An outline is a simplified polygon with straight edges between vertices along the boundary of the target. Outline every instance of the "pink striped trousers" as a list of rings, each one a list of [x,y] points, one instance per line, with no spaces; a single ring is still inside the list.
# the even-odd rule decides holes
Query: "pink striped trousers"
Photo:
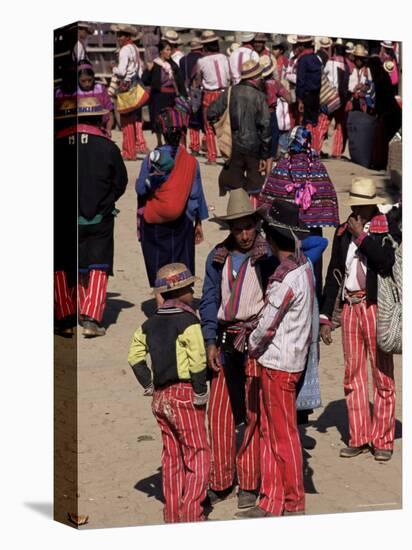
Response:
[[[190,140],[190,144],[189,146],[192,152],[199,153],[200,151],[200,129],[190,128],[189,131]]]
[[[312,126],[311,124],[308,124],[307,127],[312,133],[312,147],[318,154],[320,153],[328,130],[329,124],[329,119],[327,115],[321,112],[318,117],[318,121],[316,126]]]
[[[205,422],[206,418],[206,407],[195,407],[192,402],[193,394],[191,383],[177,383],[155,391],[152,403],[152,410],[161,431],[163,446],[161,462],[162,466],[162,480],[165,503],[164,512],[164,521],[168,523],[201,521],[205,519],[201,503],[206,498],[210,464],[210,451],[208,446]]]
[[[393,355],[382,352],[377,346],[376,339],[376,304],[368,304],[364,301],[355,305],[344,304],[342,314],[342,338],[345,368],[344,387],[349,420],[349,446],[356,447],[369,443],[376,449],[393,450],[395,430],[395,389]],[[370,415],[368,387],[367,355],[371,364],[374,398],[373,419]]]
[[[99,322],[102,320],[106,302],[106,295],[108,280],[108,276],[106,272],[99,270],[91,270],[88,274],[80,273],[79,275],[78,294],[78,304],[80,315],[88,316]]]
[[[236,470],[240,488],[246,490],[257,490],[260,478],[259,449],[259,379],[258,375],[248,376],[248,365],[246,365],[245,397],[246,413],[246,425],[241,446],[236,454],[236,444],[235,421],[229,395],[228,387],[223,368],[216,373],[211,381],[210,398],[208,411],[210,444],[212,453],[212,462],[210,476],[210,488],[216,491],[221,491],[228,488],[233,484]],[[252,363],[251,367],[257,368],[255,360],[247,359],[248,363]]]
[[[136,121],[135,124],[136,147],[137,154],[138,153],[146,153],[148,148],[144,137],[143,130],[143,122],[141,121]]]
[[[321,151],[331,123],[334,119],[334,127],[331,153],[333,157],[340,158],[345,148],[347,137],[346,122],[347,116],[346,105],[344,105],[333,113],[329,117],[322,113],[319,115],[318,126],[312,130],[316,135],[316,142],[317,152]]]
[[[282,515],[283,511],[303,511],[305,507],[305,499],[303,479],[303,466],[302,451],[297,424],[296,405],[296,386],[302,373],[292,373],[261,367],[261,468],[262,474],[259,507],[273,515]]]
[[[54,274],[54,306],[56,319],[59,320],[71,315],[76,315],[75,288],[68,288],[66,271],[56,271]]]
[[[221,96],[222,91],[205,91],[203,95],[202,106],[203,106],[204,126],[204,131],[206,139],[207,149],[207,157],[208,161],[216,161],[217,155],[217,150],[215,134],[212,125],[208,122],[207,117],[207,110],[211,103],[217,100]]]
[[[120,120],[123,140],[122,141],[122,155],[124,159],[131,160],[135,160],[136,158],[137,147],[136,146],[137,142],[136,129],[136,115],[135,111],[130,113],[120,115]]]

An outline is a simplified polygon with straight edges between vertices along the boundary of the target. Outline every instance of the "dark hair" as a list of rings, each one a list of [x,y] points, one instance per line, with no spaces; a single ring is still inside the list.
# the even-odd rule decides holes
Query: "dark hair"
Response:
[[[169,128],[163,133],[166,143],[172,146],[177,147],[179,144],[183,133],[183,129],[181,128]]]
[[[283,54],[286,50],[285,46],[282,42],[281,44],[276,44],[272,45],[272,50],[277,49],[278,49],[282,50]]]
[[[220,50],[219,43],[217,40],[212,42],[204,44],[204,47],[206,51],[211,52],[219,52]]]
[[[94,115],[92,116],[83,116],[78,118],[78,122],[84,124],[91,125],[99,127],[103,125],[103,117],[101,116]]]
[[[84,75],[89,76],[94,78],[95,76],[93,69],[89,68],[83,68],[85,69],[80,69],[78,72],[78,79],[79,77]]]
[[[278,247],[281,250],[293,252],[295,251],[295,241],[292,235],[290,238],[289,238],[282,234],[278,232],[275,228],[271,226],[266,222],[264,222],[263,227],[266,237],[273,241]]]
[[[168,46],[172,47],[169,41],[168,41],[164,39],[160,39],[158,47],[159,53],[163,50]]]
[[[335,44],[334,49],[334,51],[335,55],[344,56],[346,47],[342,44]]]
[[[188,285],[184,287],[183,287],[173,290],[168,291],[168,292],[161,293],[162,298],[166,301],[167,300],[176,299],[178,298],[192,286],[193,285]]]

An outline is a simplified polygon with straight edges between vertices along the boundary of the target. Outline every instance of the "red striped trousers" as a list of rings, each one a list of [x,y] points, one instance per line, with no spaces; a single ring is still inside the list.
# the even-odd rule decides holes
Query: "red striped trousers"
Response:
[[[78,304],[80,315],[88,316],[99,322],[102,320],[106,302],[106,295],[108,280],[108,276],[106,272],[99,270],[91,270],[88,274],[80,273],[79,275],[78,294]]]
[[[320,113],[318,117],[318,121],[316,126],[312,126],[311,124],[307,124],[307,128],[311,130],[312,134],[312,148],[319,154],[322,148],[328,129],[330,122],[328,116],[324,113]]]
[[[221,491],[233,485],[236,471],[240,488],[246,490],[257,490],[260,477],[259,452],[259,379],[258,375],[248,376],[248,365],[246,365],[245,390],[246,424],[242,443],[238,452],[236,454],[236,442],[235,421],[229,394],[228,385],[223,367],[216,373],[211,381],[210,398],[208,411],[210,444],[212,453],[212,461],[210,477],[210,488],[216,491]],[[256,369],[256,361],[248,359],[248,363]]]
[[[147,150],[147,145],[144,137],[143,130],[143,122],[141,121],[136,121],[135,124],[136,145],[136,149],[137,153],[145,153]]]
[[[376,304],[368,304],[364,301],[355,305],[344,304],[342,314],[342,338],[345,368],[344,387],[349,420],[349,446],[356,447],[371,442],[374,448],[392,450],[395,432],[395,389],[393,355],[382,352],[377,346],[376,339]],[[374,400],[372,420],[370,414],[368,387],[367,355],[371,364]]]
[[[71,315],[76,315],[75,288],[68,288],[66,271],[56,271],[54,274],[54,306],[56,319],[59,320]]]
[[[190,140],[190,144],[189,146],[192,152],[200,153],[200,129],[190,128],[189,131]]]
[[[302,451],[296,419],[296,386],[302,373],[290,373],[261,367],[261,465],[262,475],[259,507],[273,515],[282,515],[283,511],[303,511],[305,507],[305,499],[303,479],[303,466]]]
[[[208,446],[205,422],[206,418],[206,407],[194,407],[192,400],[193,394],[191,383],[179,383],[154,392],[152,410],[161,431],[163,446],[161,462],[162,466],[162,480],[165,503],[164,512],[164,521],[168,523],[201,521],[205,519],[201,502],[206,498],[210,464],[210,451]]]
[[[216,161],[217,155],[217,150],[215,134],[212,125],[208,122],[207,117],[207,110],[211,103],[212,103],[218,99],[222,92],[223,91],[205,91],[203,95],[202,106],[203,106],[204,126],[204,131],[206,139],[207,149],[207,157],[208,161]]]
[[[330,124],[334,119],[334,128],[331,155],[334,157],[340,158],[346,146],[347,135],[346,122],[347,116],[346,105],[344,105],[333,113],[329,117],[322,113],[319,116],[317,127],[313,129],[314,134],[317,134],[315,138],[317,151],[321,151],[329,129]]]
[[[136,146],[137,142],[136,129],[136,112],[129,113],[120,115],[120,121],[122,132],[123,139],[122,142],[122,155],[124,159],[135,160],[136,158],[137,147]]]

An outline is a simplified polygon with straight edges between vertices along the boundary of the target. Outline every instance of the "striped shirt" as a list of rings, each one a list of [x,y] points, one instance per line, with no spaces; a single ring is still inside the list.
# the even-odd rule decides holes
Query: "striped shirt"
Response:
[[[312,313],[314,294],[314,279],[309,262],[302,256],[298,261],[294,255],[281,262],[271,279],[266,294],[265,304],[257,327],[251,334],[249,340],[249,352],[251,357],[258,359],[259,363],[264,367],[287,372],[299,372],[304,370],[311,338],[312,322]]]
[[[210,54],[212,55],[207,54],[197,61],[195,72],[200,74],[202,79],[202,85],[205,91],[210,91],[222,89],[228,87],[230,84],[230,78],[229,63],[227,58],[223,53]]]
[[[229,59],[230,71],[232,78],[232,84],[235,85],[239,83],[242,69],[242,64],[249,60],[259,61],[259,56],[257,52],[251,48],[240,46],[231,54]]]

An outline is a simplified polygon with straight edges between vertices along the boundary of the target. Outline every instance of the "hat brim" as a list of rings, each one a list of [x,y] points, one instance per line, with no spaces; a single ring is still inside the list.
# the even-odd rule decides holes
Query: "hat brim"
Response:
[[[390,49],[394,49],[394,46],[393,45],[389,46],[385,44],[382,42],[381,41],[380,45],[385,48]]]
[[[264,70],[266,71],[262,71],[261,76],[266,77],[270,75],[274,72],[274,66],[273,66],[269,69]]]
[[[385,199],[380,197],[376,197],[372,199],[367,199],[352,197],[349,196],[349,198],[343,200],[343,204],[347,206],[352,206],[373,205],[377,205],[386,204],[386,200]]]
[[[222,225],[226,225],[229,223],[228,222],[248,217],[256,216],[257,212],[256,210],[251,210],[249,211],[223,216],[215,216],[211,217],[208,221],[216,223]]]
[[[207,38],[205,39],[201,39],[201,44],[204,44],[219,41],[220,39],[220,37],[216,36],[214,37]]]
[[[269,216],[269,209],[266,205],[257,209],[256,212],[269,226],[278,232],[282,235],[293,240],[295,235],[298,239],[302,239],[309,235],[311,231],[307,227],[303,225],[299,227],[289,226],[275,220]]]
[[[79,113],[76,115],[80,118],[81,117],[99,116],[103,116],[107,114],[109,114],[110,111],[106,109],[104,109],[99,112],[93,112]]]
[[[171,288],[170,288],[166,286],[155,288],[153,288],[153,294],[166,293],[183,288],[193,285],[196,281],[200,281],[200,277],[192,276],[185,280],[177,283]]]
[[[252,73],[246,75],[242,75],[240,76],[240,80],[245,80],[255,78],[259,76],[261,77],[262,75],[262,71],[261,69],[257,69],[257,70],[252,72]]]

